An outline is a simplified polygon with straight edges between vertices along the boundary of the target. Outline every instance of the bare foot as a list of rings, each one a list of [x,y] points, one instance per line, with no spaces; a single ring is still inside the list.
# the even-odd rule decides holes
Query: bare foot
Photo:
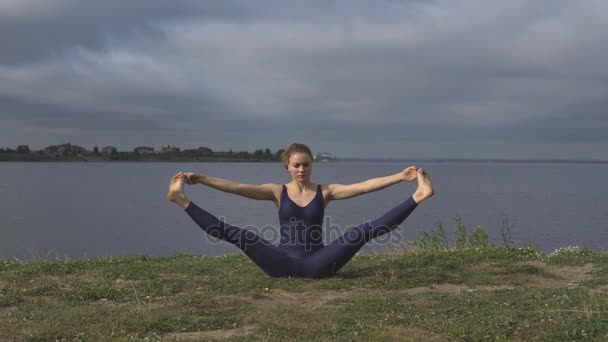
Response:
[[[434,191],[431,180],[428,174],[423,169],[419,169],[417,172],[418,187],[412,196],[415,202],[418,204],[434,195]]]
[[[177,204],[184,209],[188,207],[190,201],[184,192],[184,186],[186,179],[184,175],[180,172],[171,178],[169,189],[166,198],[171,201]]]

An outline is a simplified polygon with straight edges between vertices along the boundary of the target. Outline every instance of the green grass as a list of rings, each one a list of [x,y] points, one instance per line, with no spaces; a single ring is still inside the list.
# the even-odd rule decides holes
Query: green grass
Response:
[[[268,277],[243,255],[219,257],[201,257],[182,255],[169,258],[134,257],[48,262],[43,261],[21,262],[0,261],[0,340],[177,340],[184,339],[201,340],[226,337],[230,340],[345,340],[504,341],[519,340],[542,341],[608,340],[608,254],[577,248],[565,249],[546,256],[531,248],[483,247],[461,245],[457,248],[434,248],[379,255],[357,256],[334,278],[317,280],[307,279],[276,279]]]

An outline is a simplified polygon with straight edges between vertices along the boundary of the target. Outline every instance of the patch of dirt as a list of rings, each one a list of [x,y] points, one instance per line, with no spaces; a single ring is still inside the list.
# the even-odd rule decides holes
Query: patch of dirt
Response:
[[[513,289],[516,287],[508,285],[486,286],[472,286],[465,285],[444,283],[442,284],[433,284],[429,286],[412,288],[400,290],[359,289],[339,290],[330,290],[319,292],[292,292],[281,289],[273,289],[255,298],[251,297],[247,298],[239,297],[234,297],[241,300],[245,300],[257,306],[299,305],[313,308],[321,306],[332,300],[352,297],[363,294],[370,294],[372,295],[394,293],[405,293],[411,295],[415,295],[425,293],[442,293],[455,294],[468,291]]]
[[[389,293],[395,291],[389,291],[369,289],[356,289],[315,292],[292,292],[280,289],[272,289],[254,298],[246,298],[250,303],[260,306],[291,305],[300,305],[310,307],[318,307],[332,300],[351,297],[361,294],[372,294]],[[526,286],[550,288],[575,288],[583,281],[592,279],[593,264],[588,264],[581,266],[547,266],[545,262],[537,261],[527,263],[542,269],[551,276],[533,275],[527,276]],[[427,286],[398,290],[398,292],[414,295],[426,293],[438,293],[457,294],[463,292],[503,290],[511,290],[517,287],[513,285],[486,285],[472,286],[461,284],[440,283]],[[484,272],[496,266],[488,264],[470,268],[467,272]],[[608,286],[602,287],[602,291],[608,291]]]
[[[65,290],[71,290],[75,287],[74,283],[82,282],[85,283],[95,283],[99,282],[99,278],[92,274],[79,274],[77,275],[71,275],[63,277],[54,276],[50,276],[46,275],[30,280],[30,284],[34,286],[41,284],[53,284],[57,285],[60,289]],[[116,279],[111,285],[119,289],[126,288],[130,288],[143,282],[142,281],[134,280]]]
[[[150,300],[142,298],[138,301],[122,302],[117,302],[112,300],[104,299],[98,300],[90,303],[94,304],[107,306],[114,307],[123,307],[134,310],[140,310],[144,309],[149,310],[164,307],[168,304],[158,301]]]
[[[116,279],[114,282],[114,286],[118,288],[128,288],[133,287],[142,283],[142,281],[136,280],[132,280]]]
[[[292,292],[279,289],[272,289],[255,298],[247,298],[246,300],[258,306],[270,306],[290,304],[302,305],[312,307],[318,307],[332,300],[349,297],[361,293],[368,293],[372,291],[357,289],[335,291],[329,290],[321,292]],[[241,296],[239,299],[243,299]]]
[[[603,285],[599,287],[592,290],[593,292],[597,292],[601,293],[608,294],[608,285]]]
[[[76,279],[85,282],[95,282],[99,281],[99,275],[92,273],[86,272],[88,273],[77,273],[70,275],[67,276],[68,279]]]
[[[463,273],[468,274],[479,273],[496,272],[500,270],[501,268],[493,264],[489,263],[479,263],[481,264],[467,265],[463,268]]]
[[[49,304],[55,304],[60,302],[60,299],[50,296],[23,296],[23,299],[28,302],[38,304],[38,303]]]
[[[48,275],[43,275],[29,280],[29,286],[35,287],[42,286],[55,285],[63,290],[72,290],[72,286],[69,282],[69,280],[67,277],[63,277]]]
[[[540,276],[530,276],[530,280],[529,282],[530,286],[546,288],[577,288],[581,282],[592,279],[593,264],[589,263],[582,266],[550,266],[544,265],[544,269],[550,274],[555,276],[555,278],[551,278]]]
[[[445,341],[453,341],[453,337],[452,339],[438,335],[426,330],[417,327],[407,326],[392,326],[384,328],[383,327],[384,331],[380,332],[378,338],[386,338],[390,340],[397,341],[410,341],[414,342],[421,341],[440,342]]]
[[[272,289],[255,298],[249,297],[250,298],[235,297],[239,299],[244,299],[255,305],[260,306],[291,305],[300,305],[310,307],[317,307],[335,299],[339,299],[346,298],[362,294],[405,293],[409,295],[415,295],[427,293],[436,293],[457,294],[463,292],[483,291],[506,290],[511,290],[517,287],[513,285],[485,285],[471,286],[463,284],[439,283],[426,286],[397,290],[359,289],[339,290],[330,290],[319,292],[292,292],[281,289]],[[531,276],[532,281],[538,279],[540,285],[545,285],[551,283],[547,287],[551,287],[557,284],[561,284],[563,288],[572,283],[573,279],[577,281],[589,279],[589,275],[585,274],[591,269],[588,267],[578,270],[561,268],[557,269],[553,272],[559,279],[553,279],[536,276]],[[608,292],[608,285],[606,289]]]
[[[29,283],[41,282],[44,283],[64,281],[65,277],[54,276],[52,275],[48,275],[44,274],[46,275],[41,275],[34,278],[30,278]]]
[[[1,307],[0,310],[0,318],[2,318],[9,315],[13,312],[17,311],[18,309],[18,307],[12,306],[8,307]],[[0,339],[1,341],[1,336]]]
[[[425,287],[419,287],[407,289],[402,291],[410,295],[415,295],[425,293],[441,293],[456,294],[462,292],[468,292],[484,290],[493,290],[510,289],[514,289],[514,286],[506,285],[473,286],[473,287],[467,285],[457,284],[441,283],[443,284],[433,284],[429,286]]]
[[[198,340],[202,338],[221,339],[232,337],[241,336],[246,336],[256,329],[256,325],[247,325],[245,326],[233,329],[221,329],[205,331],[186,332],[180,333],[171,333],[163,335],[163,338],[174,340]]]
[[[583,281],[592,279],[593,264],[590,263],[582,266],[560,266],[548,265],[543,261],[528,261],[516,263],[519,265],[530,265],[538,268],[544,271],[546,275],[522,274],[518,276],[523,276],[526,281],[525,285],[533,287],[550,288],[576,288]],[[464,268],[464,273],[479,273],[496,271],[500,272],[501,268],[489,263],[484,264],[471,265]]]

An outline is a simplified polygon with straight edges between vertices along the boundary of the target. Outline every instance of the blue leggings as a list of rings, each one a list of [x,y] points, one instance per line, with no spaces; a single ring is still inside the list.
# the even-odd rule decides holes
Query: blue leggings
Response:
[[[253,231],[226,224],[192,202],[185,210],[192,219],[208,234],[214,237],[228,242],[238,247],[258,266],[266,273],[272,277],[292,277],[321,278],[333,276],[339,270],[358,252],[363,245],[372,239],[390,232],[401,224],[417,206],[416,202],[411,197],[377,219],[349,229],[340,237],[329,244],[305,256],[297,257],[288,254],[285,248],[275,246],[260,237]]]

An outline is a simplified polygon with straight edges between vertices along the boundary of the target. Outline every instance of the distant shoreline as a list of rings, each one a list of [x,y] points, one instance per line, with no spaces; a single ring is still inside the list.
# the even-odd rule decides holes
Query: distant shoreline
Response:
[[[608,164],[608,160],[584,160],[562,159],[518,159],[482,158],[478,159],[470,158],[343,158],[335,160],[338,162],[347,161],[385,162],[431,162],[435,163],[450,162],[475,163],[541,163],[545,164],[548,163],[561,164],[565,163],[578,164]]]
[[[608,164],[608,160],[584,160],[562,159],[519,159],[483,158],[478,159],[470,158],[336,158],[326,163],[355,162],[378,162],[382,163],[393,162],[418,162],[441,163],[507,163],[512,164],[516,163],[541,164]],[[54,162],[83,162],[104,163],[127,162],[232,162],[244,163],[251,162],[262,162],[266,163],[273,162],[278,163],[278,160],[257,159],[249,158],[246,159],[213,157],[207,158],[176,158],[168,160],[164,159],[155,159],[149,158],[137,160],[110,160],[102,158],[79,157],[57,158],[20,158],[14,154],[11,158],[0,158],[0,162]],[[326,162],[316,162],[320,164]]]

